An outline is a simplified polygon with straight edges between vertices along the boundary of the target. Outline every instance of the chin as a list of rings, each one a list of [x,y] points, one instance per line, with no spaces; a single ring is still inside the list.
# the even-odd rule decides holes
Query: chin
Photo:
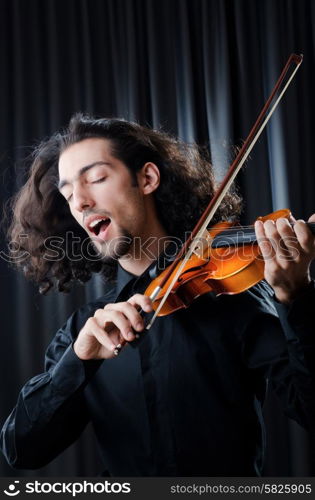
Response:
[[[105,258],[114,259],[118,259],[122,257],[128,257],[132,244],[133,238],[129,235],[124,234],[123,236],[119,236],[108,241],[93,240],[93,244],[100,258],[107,259]]]

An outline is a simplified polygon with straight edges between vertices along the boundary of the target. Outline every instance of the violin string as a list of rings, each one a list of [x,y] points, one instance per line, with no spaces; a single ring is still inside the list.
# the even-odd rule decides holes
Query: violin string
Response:
[[[220,232],[231,231],[237,230],[240,231],[243,229],[253,229],[254,231],[254,226],[252,225],[236,225],[225,228],[218,228],[209,226],[208,230]]]
[[[255,230],[254,225],[231,225],[233,226],[229,226],[226,228],[218,228],[209,226],[208,229],[209,230],[216,232],[220,232],[223,233],[227,231],[240,231],[243,229],[252,229],[253,231]],[[293,227],[292,223],[291,225],[290,223],[291,227]],[[268,219],[271,220],[273,219]]]

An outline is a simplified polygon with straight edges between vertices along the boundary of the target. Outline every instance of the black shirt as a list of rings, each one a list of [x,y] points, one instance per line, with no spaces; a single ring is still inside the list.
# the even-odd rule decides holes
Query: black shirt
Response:
[[[315,421],[314,374],[315,368],[314,330],[311,313],[315,303],[314,283],[289,307],[276,302],[268,285],[264,281],[244,293],[232,296],[219,296],[209,293],[195,300],[190,307],[158,319],[138,347],[125,346],[117,358],[101,361],[81,361],[73,351],[72,343],[88,318],[107,303],[125,300],[135,293],[144,291],[150,279],[148,271],[137,279],[119,267],[117,285],[110,286],[102,298],[77,310],[57,333],[47,350],[45,372],[31,379],[22,389],[15,408],[2,429],[1,447],[10,464],[19,468],[38,468],[49,462],[76,439],[89,421],[93,423],[106,470],[113,476],[243,476],[260,475],[263,463],[264,433],[261,409],[265,395],[267,380],[281,399],[285,413],[307,428],[312,430]]]

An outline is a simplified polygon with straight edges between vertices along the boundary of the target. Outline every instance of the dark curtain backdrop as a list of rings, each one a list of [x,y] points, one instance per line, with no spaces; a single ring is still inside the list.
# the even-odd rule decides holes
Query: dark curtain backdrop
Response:
[[[289,207],[297,217],[306,217],[315,210],[314,196],[315,178],[313,157],[314,143],[313,121],[315,76],[314,62],[315,22],[315,2],[310,0],[0,0],[0,195],[2,204],[22,185],[28,163],[27,158],[33,145],[67,123],[71,115],[79,110],[103,116],[116,116],[163,128],[187,140],[209,145],[217,176],[221,178],[233,154],[233,145],[240,145],[291,52],[304,53],[304,62],[283,101],[251,155],[251,160],[238,179],[239,188],[245,199],[243,223],[282,207]],[[27,379],[42,371],[44,350],[56,330],[74,309],[102,293],[102,283],[96,278],[85,287],[77,287],[69,297],[54,293],[44,298],[6,263],[6,244],[1,233],[0,284],[1,366],[0,385],[1,392],[0,425],[12,409],[20,388]],[[315,463],[310,437],[305,431],[282,415],[275,397],[270,396],[265,409],[268,434],[268,446],[265,475],[314,475]],[[79,441],[51,464],[38,471],[12,471],[1,456],[0,465],[1,475],[96,475],[101,469],[91,428],[87,430]]]

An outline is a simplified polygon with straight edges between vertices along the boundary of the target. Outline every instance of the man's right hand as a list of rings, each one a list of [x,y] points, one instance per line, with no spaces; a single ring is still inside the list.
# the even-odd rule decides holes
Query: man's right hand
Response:
[[[94,316],[89,318],[79,333],[73,347],[76,354],[81,360],[102,359],[109,359],[115,356],[114,351],[117,345],[124,339],[129,342],[133,341],[136,337],[136,332],[141,332],[144,328],[144,323],[143,319],[139,313],[137,307],[146,312],[152,312],[152,305],[149,297],[139,294],[134,294],[127,302],[123,302],[108,304],[102,309],[96,310]]]

